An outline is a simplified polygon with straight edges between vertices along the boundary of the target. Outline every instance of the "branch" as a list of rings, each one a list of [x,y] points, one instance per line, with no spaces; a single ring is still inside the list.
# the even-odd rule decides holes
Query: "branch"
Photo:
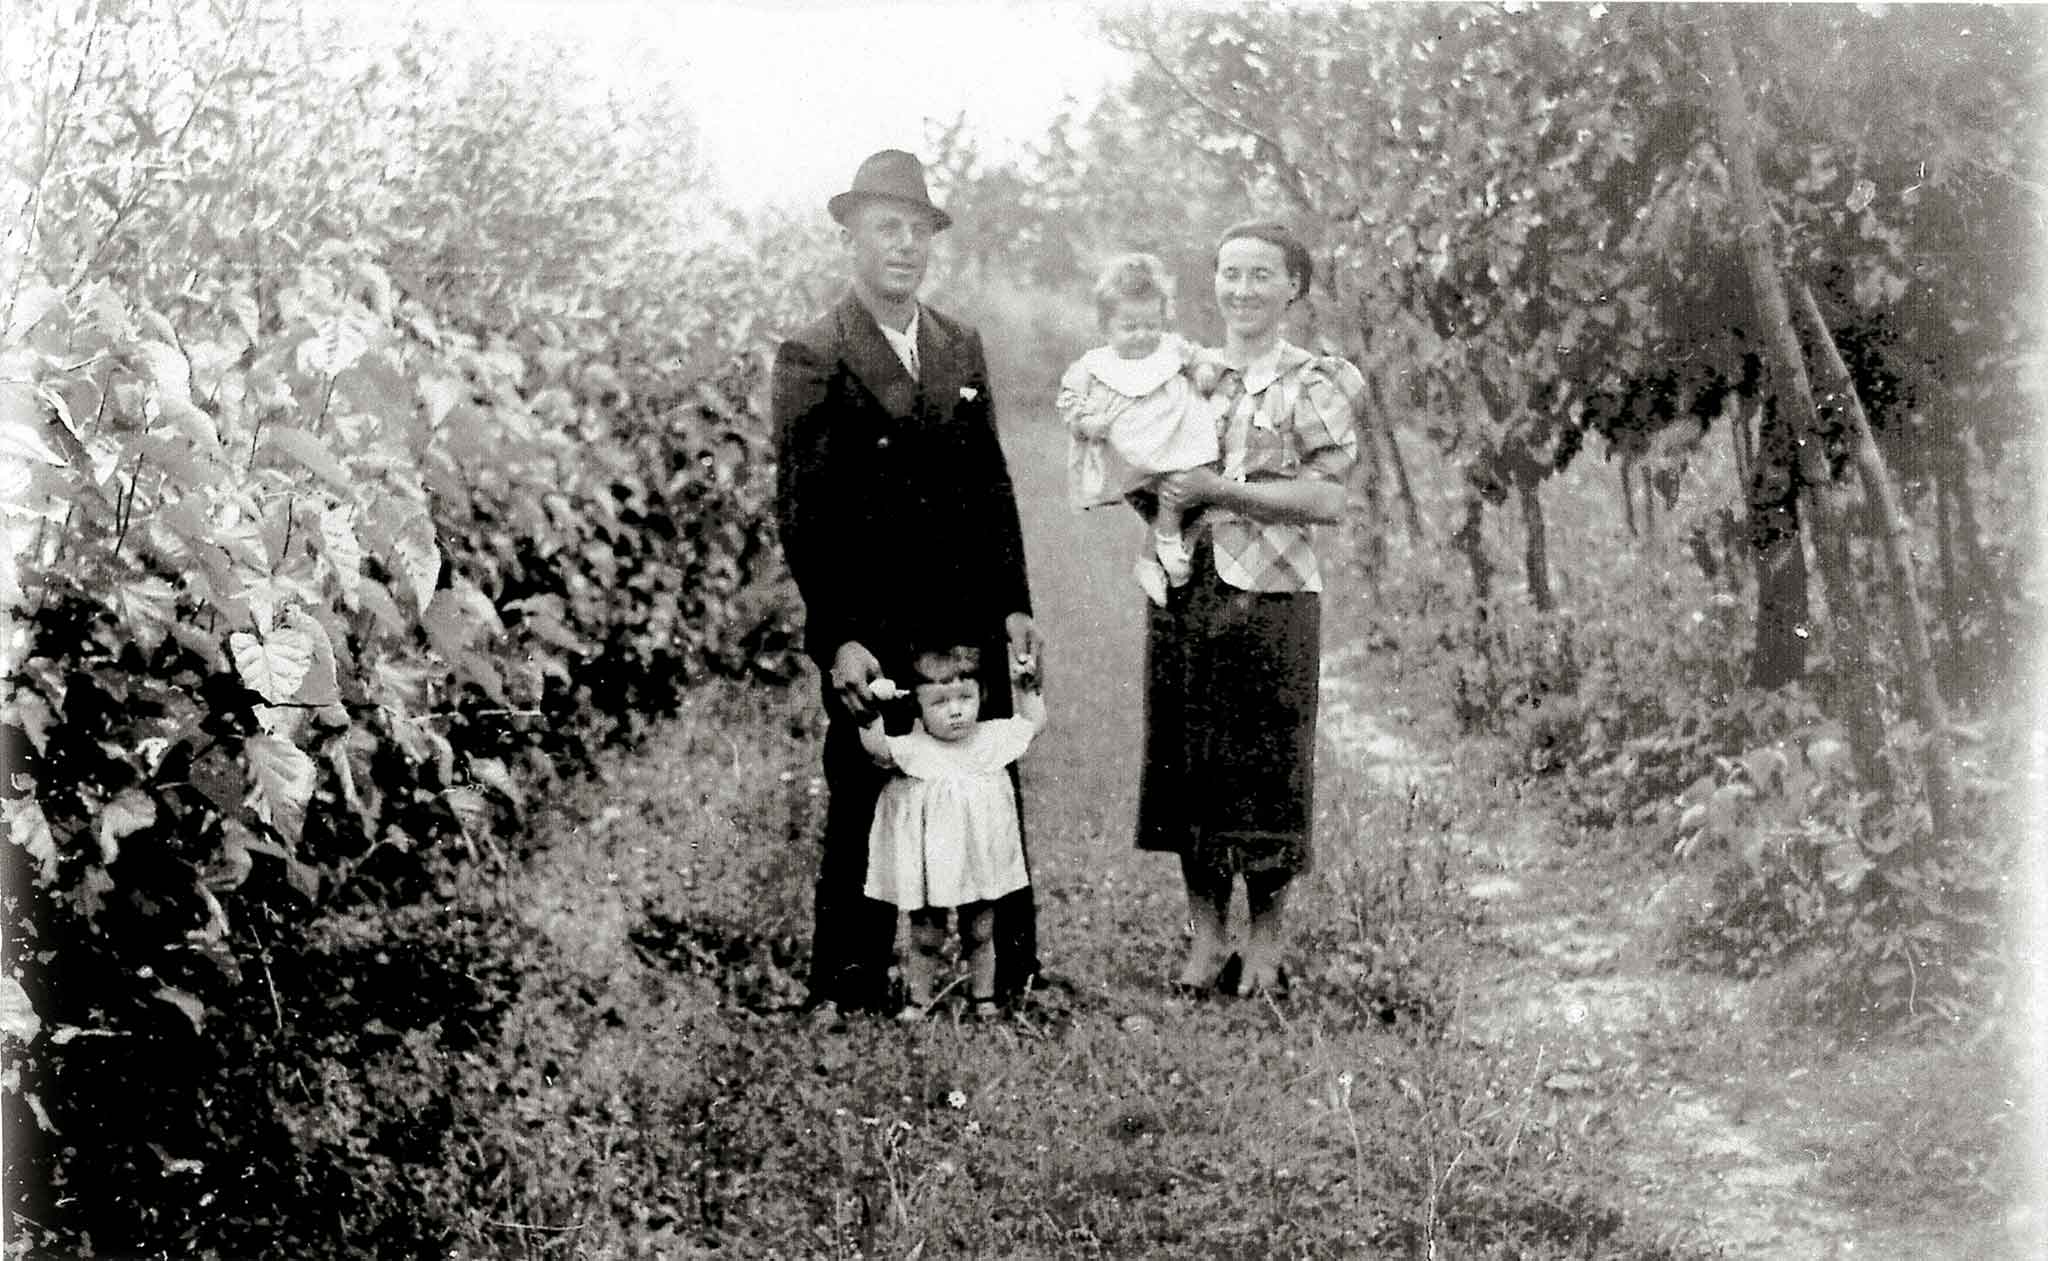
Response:
[[[1183,81],[1168,65],[1158,51],[1151,33],[1148,29],[1140,39],[1143,51],[1170,85],[1203,111],[1226,126],[1242,131],[1270,150],[1283,187],[1301,210],[1314,214],[1316,207],[1299,171],[1279,141],[1250,123],[1209,102]]]
[[[246,2],[225,33],[222,54],[211,76],[195,97],[186,118],[163,148],[166,154],[175,154],[193,123],[206,106],[209,97],[231,67],[226,55],[249,15],[251,5]],[[68,286],[67,292],[74,291],[82,284],[115,238],[126,219],[142,200],[151,185],[146,179],[138,179],[136,186],[116,209],[114,218],[89,257],[82,263]]]
[[[72,83],[66,92],[53,129],[44,148],[34,181],[29,188],[16,218],[18,223],[27,220],[21,244],[24,260],[32,255],[43,200],[43,188],[69,125],[71,114],[88,65],[93,63],[93,47],[101,29],[101,15],[98,6],[93,7],[93,17]],[[22,280],[25,270],[16,276],[7,298],[7,315],[10,323]],[[50,59],[53,64],[58,54],[57,44],[53,39]],[[48,125],[47,113],[43,122]]]

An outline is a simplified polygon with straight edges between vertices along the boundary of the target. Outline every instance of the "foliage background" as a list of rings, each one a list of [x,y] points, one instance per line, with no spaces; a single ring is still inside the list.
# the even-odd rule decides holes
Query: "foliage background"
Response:
[[[829,298],[836,248],[818,217],[736,212],[713,197],[659,65],[632,68],[633,92],[591,80],[560,50],[405,33],[360,46],[287,4],[9,4],[0,34],[10,138],[0,270],[0,476],[7,486],[4,927],[0,1005],[10,1246],[55,1255],[420,1252],[477,1227],[442,1215],[469,1178],[523,1224],[560,1187],[532,1166],[562,1036],[551,941],[503,899],[546,803],[731,680],[784,696],[800,609],[773,547],[764,370],[777,337]],[[2024,9],[1753,10],[1734,24],[1783,267],[1814,289],[1900,488],[1952,720],[1958,811],[1946,835],[1927,816],[1908,655],[1881,631],[1861,667],[1843,653],[1848,602],[1803,580],[1837,546],[1872,604],[1887,592],[1877,505],[1856,497],[1838,535],[1799,515],[1802,477],[1847,491],[1839,417],[1815,435],[1833,459],[1816,474],[1782,444],[1785,385],[1762,372],[1719,134],[1698,79],[1716,9],[1504,6],[1120,11],[1105,26],[1141,69],[1101,102],[1057,117],[1034,153],[997,161],[959,121],[926,136],[936,190],[953,211],[930,297],[985,327],[1010,417],[1027,418],[1093,331],[1085,284],[1106,253],[1148,247],[1173,264],[1188,332],[1212,338],[1206,241],[1234,218],[1278,213],[1313,239],[1323,280],[1293,333],[1352,355],[1374,382],[1374,438],[1346,534],[1368,602],[1338,633],[1413,657],[1409,704],[1494,756],[1493,779],[1555,796],[1573,823],[1695,884],[1670,930],[1671,957],[1700,970],[1814,978],[1804,1016],[1922,1033],[2007,1027],[2019,973],[1999,932],[2021,870],[2025,646],[2042,598],[2031,446],[2044,383],[2037,267],[2042,20]],[[802,933],[767,930],[709,969],[765,1012],[792,1001]],[[1359,994],[1422,958],[1361,936]],[[739,883],[787,918],[801,878],[771,862]],[[1409,1137],[1508,1144],[1454,1111]],[[1452,932],[1412,901],[1391,900],[1395,936]],[[1844,717],[1871,695],[1881,722],[1873,758]],[[813,732],[795,702],[779,720],[798,749]],[[590,1134],[639,1105],[604,1095]],[[782,805],[787,840],[811,823],[800,797]],[[1588,472],[1594,456],[1617,472],[1618,504]]]

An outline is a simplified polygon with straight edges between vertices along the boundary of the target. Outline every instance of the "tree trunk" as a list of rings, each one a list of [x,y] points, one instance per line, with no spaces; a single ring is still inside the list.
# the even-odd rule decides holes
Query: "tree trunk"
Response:
[[[1366,414],[1361,400],[1355,410],[1360,462],[1366,467],[1355,478],[1364,498],[1364,521],[1353,520],[1354,528],[1362,527],[1364,532],[1357,548],[1357,559],[1371,593],[1376,598],[1380,593],[1382,576],[1386,567],[1388,523],[1384,489],[1385,471],[1374,432],[1385,423],[1386,413],[1375,406],[1370,415]]]
[[[1634,502],[1631,486],[1632,459],[1624,456],[1618,464],[1618,481],[1625,525],[1631,538],[1639,538],[1640,534],[1634,510]]]
[[[1847,419],[1850,447],[1866,496],[1882,528],[1881,544],[1892,598],[1895,629],[1905,655],[1916,719],[1922,729],[1926,788],[1934,838],[1938,842],[1949,838],[1952,815],[1952,755],[1946,709],[1937,680],[1912,558],[1910,526],[1902,510],[1852,378],[1809,287],[1803,280],[1793,282],[1799,310],[1829,380],[1825,398],[1842,409]]]
[[[1419,547],[1426,545],[1427,541],[1419,509],[1399,446],[1391,412],[1385,406],[1383,389],[1377,374],[1366,377],[1378,422],[1375,426],[1384,442],[1387,456],[1393,472],[1398,495],[1404,508],[1406,526],[1411,544]]]
[[[1749,549],[1753,557],[1757,583],[1754,642],[1751,657],[1750,685],[1771,690],[1805,677],[1809,616],[1807,566],[1801,542],[1795,436],[1779,420],[1777,403],[1767,395],[1762,411],[1760,449],[1751,481],[1744,487]]]
[[[1738,488],[1746,488],[1749,483],[1754,457],[1748,418],[1743,415],[1739,402],[1731,408],[1728,420]]]
[[[1960,611],[1963,593],[1956,569],[1953,492],[1950,488],[1951,473],[1945,452],[1934,461],[1932,472],[1934,515],[1943,617],[1952,652],[1962,643],[1963,633]]]
[[[1848,558],[1846,513],[1822,455],[1814,397],[1775,253],[1773,225],[1762,191],[1743,89],[1726,16],[1717,15],[1708,37],[1713,106],[1739,227],[1738,236],[1767,353],[1779,425],[1792,442],[1794,474],[1813,539],[1828,606],[1835,619],[1830,645],[1846,709],[1845,722],[1857,767],[1869,777],[1880,771],[1884,746],[1883,710],[1861,599]]]
[[[1517,466],[1514,483],[1525,527],[1525,574],[1530,597],[1539,612],[1551,612],[1554,606],[1547,570],[1547,531],[1539,492],[1541,481],[1540,475],[1523,462]]]
[[[1475,596],[1482,605],[1490,599],[1490,583],[1493,567],[1485,552],[1482,528],[1483,522],[1484,502],[1478,490],[1468,485],[1465,494],[1463,523],[1450,540],[1453,549],[1465,555],[1470,568]]]

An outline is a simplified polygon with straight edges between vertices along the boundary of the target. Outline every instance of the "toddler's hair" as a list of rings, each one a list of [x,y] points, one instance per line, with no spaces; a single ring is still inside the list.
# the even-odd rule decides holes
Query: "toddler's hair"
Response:
[[[971,645],[950,645],[946,646],[920,648],[913,654],[912,667],[919,684],[947,684],[964,678],[972,680],[979,675],[981,660],[980,649]]]
[[[1098,274],[1093,290],[1099,324],[1106,324],[1118,303],[1126,300],[1157,299],[1162,305],[1166,318],[1171,321],[1173,282],[1161,260],[1152,254],[1134,252],[1116,256],[1107,262]]]

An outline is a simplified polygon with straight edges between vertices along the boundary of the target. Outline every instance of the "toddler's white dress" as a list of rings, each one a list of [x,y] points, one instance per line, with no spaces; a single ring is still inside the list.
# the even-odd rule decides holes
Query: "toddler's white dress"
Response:
[[[865,894],[907,911],[989,900],[1028,886],[1016,795],[1007,767],[1022,756],[1039,728],[1023,717],[983,720],[967,738],[951,743],[937,740],[919,726],[907,735],[886,738],[897,771],[882,788],[871,827]]]

